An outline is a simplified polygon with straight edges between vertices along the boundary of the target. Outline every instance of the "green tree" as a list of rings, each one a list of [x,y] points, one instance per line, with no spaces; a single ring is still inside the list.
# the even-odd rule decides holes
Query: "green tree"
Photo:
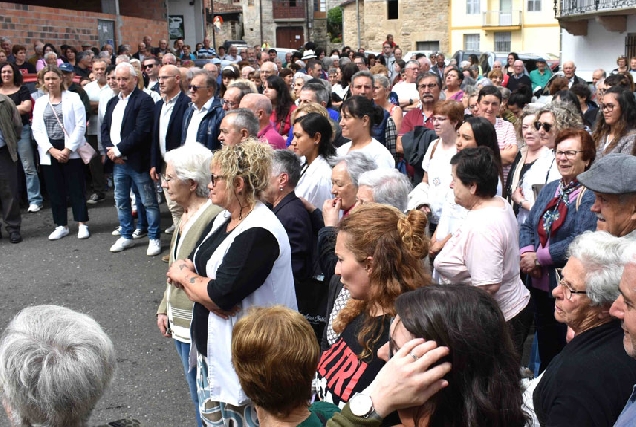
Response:
[[[327,30],[330,35],[331,40],[337,39],[342,40],[342,18],[343,20],[342,8],[339,6],[329,10],[327,14]]]

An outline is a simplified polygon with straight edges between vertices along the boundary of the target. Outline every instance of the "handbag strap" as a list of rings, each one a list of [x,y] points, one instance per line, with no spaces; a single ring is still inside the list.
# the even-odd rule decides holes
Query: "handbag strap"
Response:
[[[65,128],[59,118],[50,100],[50,97],[47,97],[48,102],[60,127],[62,128],[63,132],[68,139],[69,137],[69,136]]]

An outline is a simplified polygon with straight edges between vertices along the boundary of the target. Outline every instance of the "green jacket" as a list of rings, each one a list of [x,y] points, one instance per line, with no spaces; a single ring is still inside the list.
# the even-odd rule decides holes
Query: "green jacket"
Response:
[[[332,418],[328,420],[326,427],[380,427],[382,421],[378,419],[370,418],[363,418],[353,415],[349,407],[348,402],[344,407],[340,413],[334,414]]]
[[[8,148],[11,157],[14,162],[17,162],[18,158],[17,151],[17,143],[20,137],[22,130],[22,121],[19,113],[13,101],[7,96],[0,94],[0,128],[5,142]]]

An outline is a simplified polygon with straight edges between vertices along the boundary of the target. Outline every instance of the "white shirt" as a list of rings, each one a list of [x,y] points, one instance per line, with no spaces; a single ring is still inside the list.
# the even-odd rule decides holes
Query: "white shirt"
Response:
[[[96,80],[87,84],[84,89],[88,97],[91,102],[99,102],[100,100],[101,93],[107,89],[111,88],[106,84],[100,87],[98,81]],[[98,117],[94,117],[89,118],[89,123],[87,129],[87,135],[98,135],[99,131],[99,122]]]
[[[395,161],[392,155],[387,148],[374,138],[373,137],[371,143],[360,149],[353,150],[353,151],[363,153],[376,162],[378,168],[395,168]],[[353,142],[348,142],[337,149],[337,156],[342,157],[349,153]]]
[[[321,209],[325,201],[332,198],[331,187],[332,189],[331,176],[331,168],[323,156],[319,156],[305,169],[301,176],[295,189],[295,194],[299,197],[304,198],[318,208]]]
[[[97,119],[98,125],[98,133],[97,131],[99,149],[102,154],[105,152],[101,143],[101,129],[108,101],[114,97],[115,95],[114,91],[108,86],[100,93],[98,109],[98,115]]]
[[[110,135],[111,141],[115,147],[115,153],[118,158],[122,155],[117,148],[117,146],[121,141],[121,128],[123,121],[125,111],[130,95],[125,98],[122,97],[121,91],[118,95],[118,100],[113,110],[111,120]]]
[[[393,91],[397,94],[398,98],[401,102],[412,99],[414,103],[419,101],[419,94],[415,83],[408,83],[404,81],[400,81],[393,87]]]
[[[429,203],[431,210],[431,223],[439,224],[443,206],[447,199],[449,193],[453,194],[450,185],[452,178],[452,168],[450,161],[457,151],[454,143],[451,147],[445,148],[439,138],[430,144],[422,162],[422,168],[427,172],[429,188]],[[433,153],[433,160],[431,160],[431,153]]]
[[[196,139],[198,130],[203,119],[211,107],[214,97],[211,97],[200,110],[193,103],[194,111],[187,129],[187,133],[185,141],[185,144],[189,144],[193,143],[198,142]]]
[[[166,100],[162,106],[160,115],[159,124],[159,142],[160,150],[162,157],[165,157],[166,149],[166,138],[167,130],[173,110],[180,92],[178,92],[177,95],[173,96],[170,100]]]

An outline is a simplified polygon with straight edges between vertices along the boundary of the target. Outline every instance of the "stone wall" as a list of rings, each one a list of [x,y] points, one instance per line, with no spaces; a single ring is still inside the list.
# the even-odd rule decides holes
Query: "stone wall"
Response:
[[[416,50],[416,42],[431,41],[439,41],[441,50],[446,52],[449,48],[448,21],[449,8],[448,1],[422,0],[399,0],[398,20],[387,20],[387,11],[386,0],[360,0],[361,30],[361,47],[374,51],[380,51],[387,34],[393,34],[395,42],[403,49],[404,53],[410,50]],[[356,3],[352,2],[344,5],[343,18],[344,23],[343,34],[343,44],[356,49],[358,41],[356,15]]]

